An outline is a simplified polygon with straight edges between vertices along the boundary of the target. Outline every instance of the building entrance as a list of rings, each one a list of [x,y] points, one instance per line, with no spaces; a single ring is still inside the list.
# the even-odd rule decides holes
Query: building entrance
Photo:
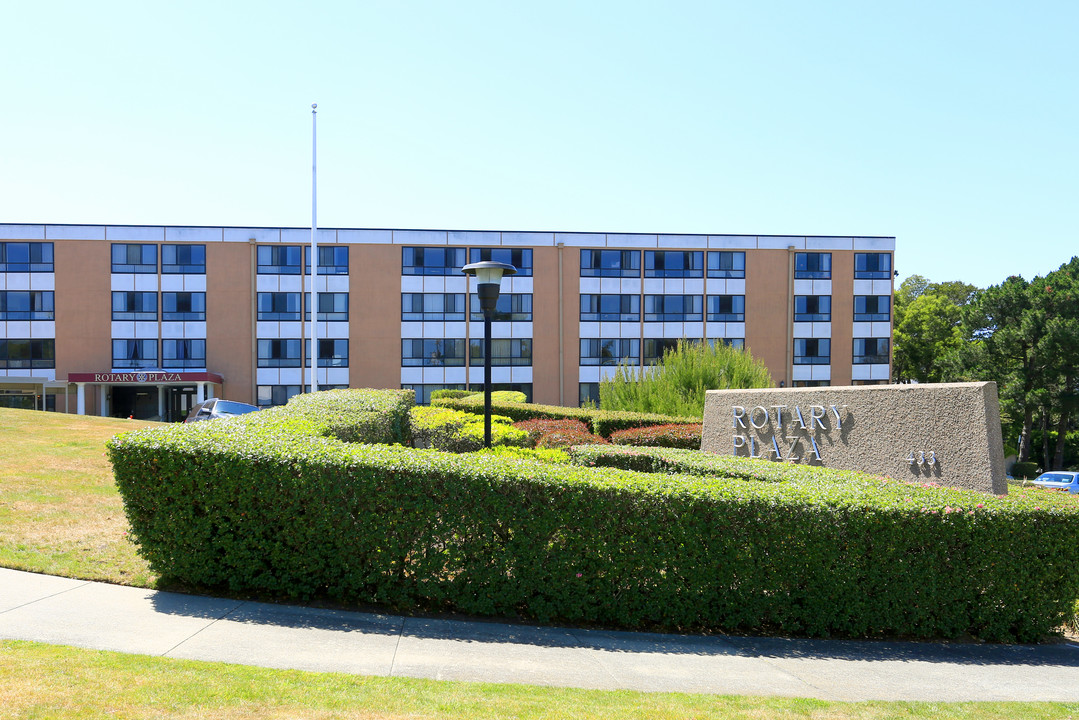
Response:
[[[166,406],[167,415],[165,420],[171,422],[182,422],[196,403],[196,388],[192,386],[184,386],[182,387],[170,387],[167,389]]]

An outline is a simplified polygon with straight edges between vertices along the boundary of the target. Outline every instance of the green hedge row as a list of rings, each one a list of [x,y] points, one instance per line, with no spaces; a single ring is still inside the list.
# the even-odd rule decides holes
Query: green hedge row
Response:
[[[586,423],[592,432],[607,439],[613,431],[653,425],[695,423],[699,423],[701,418],[689,418],[655,414],[618,411],[606,411],[589,408],[577,408],[536,404],[532,403],[498,402],[492,397],[492,412],[512,418],[515,422],[534,419],[577,419]],[[482,412],[483,404],[483,393],[459,398],[432,398],[432,405],[451,408],[468,412]]]
[[[732,478],[638,473],[609,468],[549,464],[482,453],[458,455],[402,447],[341,442],[321,416],[345,417],[335,408],[344,396],[318,398],[236,418],[135,431],[110,440],[108,450],[136,542],[156,573],[191,585],[292,598],[326,597],[349,602],[635,628],[853,636],[978,637],[988,640],[1033,640],[1059,626],[1079,594],[1079,508],[1070,498],[1044,493],[1002,497],[852,475],[837,483],[828,471],[790,466],[784,482],[746,482],[746,477],[765,473],[757,466]]]

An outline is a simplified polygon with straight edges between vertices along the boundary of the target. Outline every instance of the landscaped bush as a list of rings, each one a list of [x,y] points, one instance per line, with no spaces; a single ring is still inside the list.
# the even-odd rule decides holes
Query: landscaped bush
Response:
[[[570,428],[552,430],[542,435],[536,442],[536,448],[565,448],[593,444],[608,444],[607,440],[586,430],[582,431]]]
[[[419,407],[413,407],[410,414],[413,442],[418,448],[430,447],[439,450],[456,453],[476,451],[484,446],[484,416],[438,407]],[[528,434],[513,427],[509,418],[492,414],[491,423],[491,445],[527,446],[531,444]]]
[[[398,446],[344,443],[314,414],[291,405],[224,420],[140,430],[116,437],[107,445],[134,537],[155,573],[193,586],[293,598],[327,597],[344,602],[527,618],[545,622],[592,623],[630,628],[855,636],[955,637],[969,635],[989,640],[1033,640],[1062,624],[1079,594],[1079,504],[1059,494],[1018,492],[1002,497],[800,466],[766,463],[787,473],[782,482],[644,473],[507,459],[484,453],[458,455]],[[678,450],[648,449],[647,454],[678,454]]]
[[[701,445],[702,426],[699,422],[692,424],[671,424],[628,429],[612,432],[609,438],[612,444],[623,445],[681,448],[699,450]]]
[[[598,410],[593,408],[578,408],[514,402],[496,402],[492,399],[492,411],[510,417],[516,422],[534,419],[577,419],[587,424],[592,432],[605,438],[615,431],[629,428],[653,425],[700,422],[700,418],[692,418],[642,413]],[[468,412],[482,412],[484,400],[481,394],[460,398],[452,398],[432,399],[432,406],[447,407]]]
[[[457,398],[466,397],[475,394],[475,391],[469,390],[446,389],[432,390],[431,397],[432,400],[440,398]]]
[[[509,459],[520,459],[533,460],[548,463],[570,464],[569,455],[563,449],[553,448],[538,448],[511,446],[493,446],[493,447],[476,451],[477,454],[490,455],[497,457]]]
[[[1019,478],[1033,478],[1040,474],[1040,469],[1036,462],[1015,462],[1011,471],[1012,477]]]
[[[591,434],[587,425],[581,420],[569,418],[557,419],[537,419],[515,422],[513,426],[528,433],[532,444],[535,445],[543,436],[552,432],[569,432],[579,434]]]
[[[346,442],[375,443],[395,443],[408,444],[410,440],[410,411],[414,404],[414,392],[410,390],[390,390],[355,389],[351,390],[336,390],[296,395],[289,400],[288,405],[291,415],[311,418],[317,422],[325,433],[331,434]]]

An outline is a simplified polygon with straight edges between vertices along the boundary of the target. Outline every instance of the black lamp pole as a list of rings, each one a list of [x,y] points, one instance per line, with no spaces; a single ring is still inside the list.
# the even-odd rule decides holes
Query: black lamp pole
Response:
[[[492,350],[491,325],[500,292],[501,277],[516,274],[516,268],[510,264],[491,261],[482,261],[464,266],[461,272],[477,278],[477,292],[484,318],[484,448],[491,448],[491,426]]]

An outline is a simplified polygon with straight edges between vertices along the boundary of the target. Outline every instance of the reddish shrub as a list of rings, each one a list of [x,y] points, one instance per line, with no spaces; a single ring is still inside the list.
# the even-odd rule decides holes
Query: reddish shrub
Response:
[[[542,437],[550,433],[561,432],[590,434],[589,428],[583,421],[571,418],[557,419],[545,419],[537,418],[514,423],[514,427],[528,433],[533,445],[537,445]]]
[[[570,429],[559,429],[544,434],[537,440],[536,447],[549,448],[558,448],[589,444],[608,444],[607,440],[590,432]]]
[[[628,429],[614,432],[610,435],[610,441],[615,444],[622,445],[665,447],[688,449],[700,449],[701,444],[702,424],[668,424]]]

